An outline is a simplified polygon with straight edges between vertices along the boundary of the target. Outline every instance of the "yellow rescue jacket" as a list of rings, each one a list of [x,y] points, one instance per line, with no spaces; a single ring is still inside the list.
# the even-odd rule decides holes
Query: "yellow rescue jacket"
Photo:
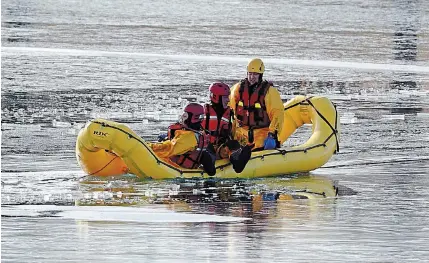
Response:
[[[176,130],[174,134],[174,138],[163,142],[155,143],[149,143],[149,145],[155,153],[158,156],[162,158],[167,158],[178,155],[181,155],[194,150],[197,146],[197,140],[194,132],[187,130]]]

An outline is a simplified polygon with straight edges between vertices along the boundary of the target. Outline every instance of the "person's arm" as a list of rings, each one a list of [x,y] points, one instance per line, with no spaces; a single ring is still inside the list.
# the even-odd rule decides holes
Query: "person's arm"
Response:
[[[235,84],[231,89],[230,99],[229,106],[233,112],[233,116],[231,133],[232,137],[234,137],[236,128],[237,126],[237,121],[235,113],[236,111],[236,104],[239,99],[239,90],[240,82],[239,82]]]
[[[271,86],[268,91],[265,98],[265,103],[267,108],[267,112],[271,122],[268,130],[274,134],[276,130],[278,135],[279,134],[280,134],[283,127],[284,115],[284,107],[279,93],[278,90]]]
[[[236,110],[236,104],[239,99],[239,92],[240,82],[239,82],[232,86],[230,96],[230,100],[229,105],[231,109],[235,112]]]
[[[158,156],[162,158],[166,158],[177,155],[180,155],[192,150],[197,146],[197,142],[194,132],[178,130],[175,132],[175,136],[172,140],[168,140],[160,143],[150,143],[149,145],[155,153]]]

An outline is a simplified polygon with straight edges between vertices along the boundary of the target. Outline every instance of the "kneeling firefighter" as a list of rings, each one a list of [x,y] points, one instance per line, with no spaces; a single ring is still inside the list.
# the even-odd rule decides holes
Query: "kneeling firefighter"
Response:
[[[195,103],[189,103],[184,109],[184,111],[180,118],[179,122],[169,126],[167,139],[161,142],[149,144],[150,146],[157,156],[164,158],[170,158],[170,160],[184,168],[193,169],[197,168],[202,165],[205,172],[210,176],[214,176],[216,172],[215,164],[216,158],[215,151],[212,144],[210,142],[210,135],[204,132],[201,128],[202,115],[204,114],[204,108],[202,105]]]
[[[234,140],[232,134],[233,113],[229,105],[230,87],[222,82],[215,82],[209,86],[210,100],[210,104],[205,104],[204,109],[204,114],[202,123],[202,127],[210,136],[210,141],[213,145],[216,151],[216,155],[217,159],[225,159],[228,157],[236,173],[241,173],[250,159],[251,155],[252,144],[241,147],[238,141]]]

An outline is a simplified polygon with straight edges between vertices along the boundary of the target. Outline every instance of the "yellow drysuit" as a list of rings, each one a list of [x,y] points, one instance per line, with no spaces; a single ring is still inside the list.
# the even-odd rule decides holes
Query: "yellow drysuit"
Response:
[[[254,148],[260,148],[264,146],[264,141],[267,137],[269,132],[280,134],[283,126],[284,111],[284,107],[281,99],[279,91],[270,85],[266,94],[265,99],[266,110],[270,120],[270,124],[269,127],[254,129],[254,141],[255,145]],[[248,136],[249,126],[245,126],[239,127],[236,116],[233,126],[234,139],[238,140],[240,144],[244,145],[248,143]],[[240,98],[239,89],[240,91],[240,81],[232,87],[230,98],[230,106],[233,110],[235,115],[236,109],[236,105]]]

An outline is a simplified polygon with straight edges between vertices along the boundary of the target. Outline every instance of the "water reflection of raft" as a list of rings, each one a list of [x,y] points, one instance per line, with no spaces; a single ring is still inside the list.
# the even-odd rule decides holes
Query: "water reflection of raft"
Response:
[[[178,178],[160,181],[148,180],[138,180],[134,177],[95,177],[89,176],[80,181],[81,198],[75,201],[77,205],[112,205],[119,206],[153,204],[163,204],[218,203],[250,203],[258,207],[263,206],[262,202],[276,202],[307,199],[320,199],[336,197],[339,193],[340,184],[323,176],[310,176],[303,173],[298,176],[289,176],[249,179],[222,179]]]
[[[326,97],[312,97],[296,96],[295,98],[285,103],[285,109],[284,114],[285,118],[283,132],[278,136],[282,143],[300,127],[305,124],[312,124],[312,133],[309,139],[301,145],[273,150],[269,150],[252,153],[252,157],[243,172],[239,174],[235,173],[228,160],[220,160],[216,162],[217,172],[215,177],[226,178],[249,178],[274,176],[314,170],[327,162],[338,149],[339,137],[339,119],[334,105]],[[157,157],[145,141],[136,134],[126,125],[102,119],[96,119],[89,122],[79,133],[76,145],[76,154],[80,165],[87,174],[103,176],[118,175],[126,173],[131,173],[143,178],[163,179],[180,177],[187,178],[202,176],[209,176],[198,169],[194,170],[184,169],[167,160]]]

